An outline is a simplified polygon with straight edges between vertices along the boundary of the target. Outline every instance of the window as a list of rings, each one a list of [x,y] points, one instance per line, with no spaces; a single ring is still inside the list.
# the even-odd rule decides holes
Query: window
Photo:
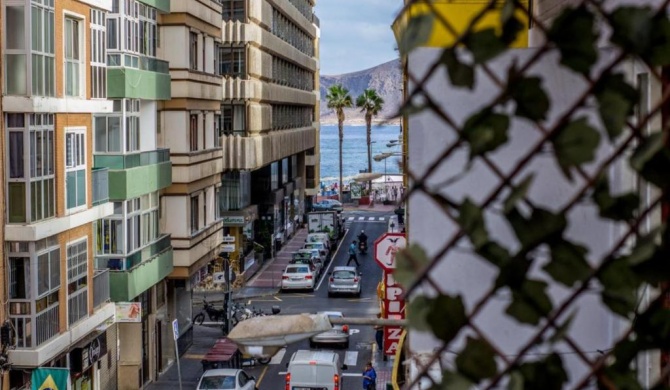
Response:
[[[289,178],[289,160],[288,158],[284,158],[281,162],[281,184],[285,184],[288,182]]]
[[[47,96],[55,96],[55,54],[54,35],[54,1],[38,1],[31,1],[32,57],[32,68],[31,72],[32,76],[32,92],[34,95]]]
[[[275,161],[275,162],[271,163],[270,167],[271,173],[270,171],[271,179],[271,190],[275,190],[278,189],[279,185],[279,162]]]
[[[88,291],[87,287],[88,265],[87,260],[88,256],[87,251],[88,240],[84,239],[72,244],[68,245],[66,249],[67,256],[68,308],[68,323],[71,325],[88,316]]]
[[[57,291],[60,286],[60,248],[56,248],[37,255],[37,288],[38,299],[47,295],[53,292]]]
[[[30,261],[29,257],[9,257],[9,299],[30,299]]]
[[[106,98],[106,77],[107,73],[106,68],[106,53],[105,49],[106,41],[105,12],[95,9],[91,9],[91,94],[91,98],[98,98],[102,99]]]
[[[27,70],[27,53],[26,40],[25,17],[25,6],[21,5],[5,6],[5,16],[4,20],[6,24],[6,31],[12,31],[12,34],[6,34],[5,57],[5,90],[8,95],[26,95],[28,90],[26,68]]]
[[[198,58],[197,60],[198,52],[198,34],[194,32],[190,32],[190,45],[189,50],[190,50],[189,54],[190,68],[192,70],[198,70]]]
[[[125,105],[126,144],[125,152],[132,152],[140,150],[140,99],[124,99]]]
[[[6,119],[6,125],[9,137],[7,159],[9,165],[8,194],[7,198],[10,223],[18,223],[33,222],[53,217],[55,213],[54,130],[54,114],[7,114]],[[24,153],[28,153],[28,165],[24,164]]]
[[[246,131],[245,112],[245,105],[240,105],[224,104],[222,107],[222,130],[224,135],[239,134],[244,136]]]
[[[78,129],[66,129],[65,139],[66,171],[66,202],[68,210],[86,205],[86,176],[87,170],[86,164],[85,127]]]
[[[95,153],[117,153],[122,151],[121,146],[121,133],[120,124],[121,116],[96,116],[94,120],[95,148]]]
[[[219,56],[219,74],[221,75],[235,77],[245,77],[246,73],[246,51],[244,47],[220,46],[218,54]]]
[[[103,219],[95,222],[96,251],[96,255],[123,254],[124,249],[123,221],[118,217],[114,219]]]
[[[245,22],[245,0],[222,0],[222,17],[224,21],[236,21]]]
[[[199,229],[199,196],[194,196],[190,198],[190,210],[191,216],[190,214],[191,233],[196,233]]]
[[[189,135],[190,151],[198,151],[198,127],[197,114],[191,114],[189,124]]]
[[[83,58],[82,51],[80,47],[80,21],[66,16],[65,21],[65,35],[64,39],[65,55],[65,95],[70,96],[81,96],[81,79],[80,69],[84,67],[81,63]]]
[[[221,135],[222,137],[221,126],[221,115],[219,114],[214,114],[214,127],[213,125],[214,130],[213,135],[214,133],[214,146],[216,147],[220,147],[222,146],[222,142]]]
[[[223,211],[240,210],[250,205],[251,203],[251,173],[248,171],[235,171],[225,173],[223,176],[219,194],[219,212]]]

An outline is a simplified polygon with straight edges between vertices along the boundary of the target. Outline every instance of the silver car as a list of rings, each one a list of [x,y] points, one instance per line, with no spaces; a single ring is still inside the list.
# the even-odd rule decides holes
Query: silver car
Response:
[[[249,375],[244,371],[240,369],[212,369],[204,372],[200,379],[196,390],[257,390],[255,377]]]
[[[328,296],[331,297],[336,294],[355,294],[358,298],[361,294],[361,274],[357,271],[356,267],[342,266],[338,266],[333,269],[329,276],[328,289]]]
[[[331,346],[336,345],[341,346],[346,349],[349,347],[349,329],[348,325],[333,325],[333,329],[322,333],[317,334],[311,337],[309,341],[310,348],[313,349],[319,345],[323,345],[323,344]],[[325,314],[330,318],[344,318],[342,312],[328,311],[326,312],[319,312],[316,314]]]

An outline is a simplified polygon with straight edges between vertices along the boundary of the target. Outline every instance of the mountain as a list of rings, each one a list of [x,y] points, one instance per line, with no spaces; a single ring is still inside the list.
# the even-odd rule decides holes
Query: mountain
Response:
[[[334,110],[328,108],[326,101],[327,89],[332,85],[339,83],[348,89],[353,100],[367,88],[373,88],[385,101],[383,109],[377,117],[373,118],[374,123],[390,119],[397,112],[402,100],[402,77],[399,60],[397,59],[365,70],[333,76],[325,75],[320,76],[320,93],[321,99],[320,116],[322,124],[337,124],[337,118]],[[356,107],[349,109],[345,109],[345,124],[365,124],[364,114]],[[392,122],[398,122],[397,118]]]

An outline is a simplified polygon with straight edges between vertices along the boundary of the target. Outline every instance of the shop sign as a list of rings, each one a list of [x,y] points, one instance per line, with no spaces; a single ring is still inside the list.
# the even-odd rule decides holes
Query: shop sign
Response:
[[[71,370],[76,373],[82,373],[102,358],[107,352],[106,333],[100,334],[87,344],[72,349],[70,358],[71,360]]]
[[[115,322],[141,322],[141,303],[137,302],[117,302],[115,305]]]
[[[221,247],[221,252],[228,253],[230,253],[235,252],[236,248],[235,244],[223,244]]]
[[[388,271],[383,271],[384,285],[384,291],[383,295],[384,313],[385,318],[392,319],[405,319],[405,310],[404,289],[393,277],[392,270]],[[402,327],[396,326],[384,326],[384,339],[383,343],[385,355],[395,355],[401,339],[402,331]]]
[[[224,235],[222,242],[225,243],[234,243],[235,241],[235,236],[226,235],[225,237]]]
[[[222,219],[223,226],[242,226],[246,225],[245,216],[223,216]]]

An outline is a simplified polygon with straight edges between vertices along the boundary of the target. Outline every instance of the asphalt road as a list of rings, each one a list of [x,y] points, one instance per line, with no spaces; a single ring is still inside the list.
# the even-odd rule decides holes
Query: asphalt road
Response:
[[[333,311],[341,311],[345,317],[375,317],[379,309],[376,294],[376,287],[382,275],[381,270],[373,258],[372,245],[377,238],[387,230],[388,214],[376,212],[344,212],[344,216],[349,228],[327,268],[323,273],[313,293],[287,292],[259,299],[253,299],[246,302],[249,306],[263,309],[268,313],[272,305],[280,306],[282,314],[313,313],[326,310]],[[345,265],[348,258],[348,246],[363,229],[367,232],[370,250],[367,255],[358,255],[363,282],[361,298],[345,296],[329,298],[327,294],[328,273],[334,266]],[[340,360],[348,365],[348,370],[343,372],[343,389],[361,388],[361,373],[366,362],[371,360],[372,346],[374,339],[374,331],[372,326],[351,326],[350,331],[350,345],[348,350],[336,350],[340,355]],[[308,341],[306,340],[289,346],[277,354],[267,366],[258,365],[244,368],[248,373],[255,376],[260,390],[273,390],[282,386],[288,362],[292,353],[299,349],[309,349]]]

